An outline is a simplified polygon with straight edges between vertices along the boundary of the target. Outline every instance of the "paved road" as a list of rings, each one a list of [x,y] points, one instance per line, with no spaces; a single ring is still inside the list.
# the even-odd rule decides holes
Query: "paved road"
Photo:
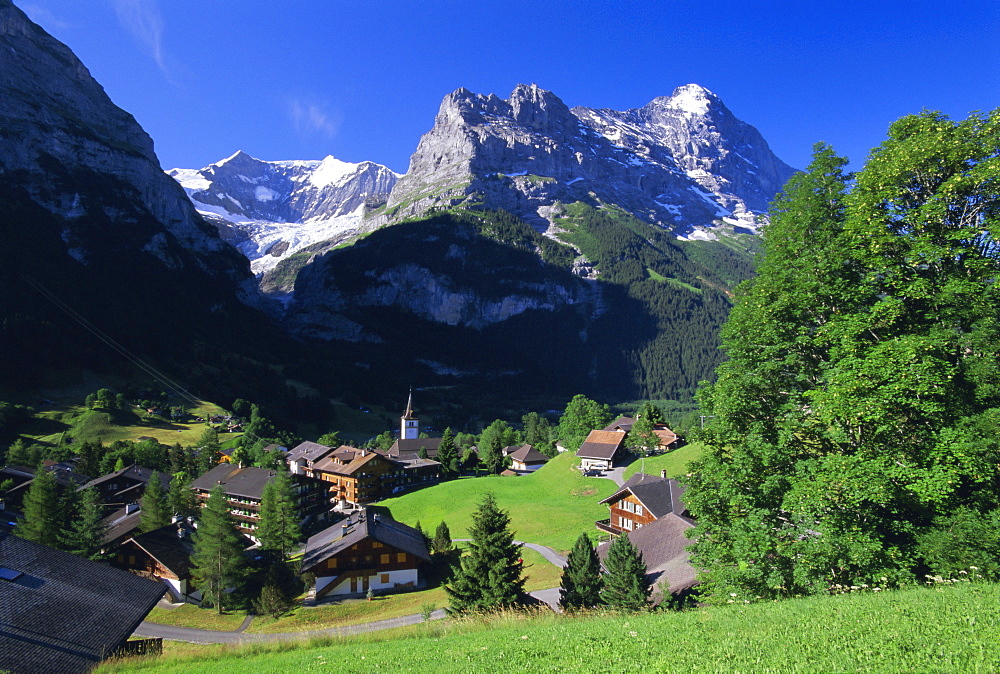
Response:
[[[237,631],[228,632],[179,627],[147,622],[142,622],[133,635],[141,637],[158,637],[173,640],[197,643],[244,643],[264,641],[300,640],[320,636],[339,636],[378,631],[416,624],[424,621],[421,614],[410,615],[373,622],[311,631],[265,634],[248,634]],[[446,617],[446,612],[440,608],[430,616],[433,621]]]

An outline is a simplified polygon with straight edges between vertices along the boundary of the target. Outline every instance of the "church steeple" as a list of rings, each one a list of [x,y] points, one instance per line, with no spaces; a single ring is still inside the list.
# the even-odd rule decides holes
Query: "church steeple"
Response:
[[[400,435],[400,439],[416,439],[419,435],[419,421],[413,412],[412,403],[412,388],[411,386],[405,411],[401,418]]]

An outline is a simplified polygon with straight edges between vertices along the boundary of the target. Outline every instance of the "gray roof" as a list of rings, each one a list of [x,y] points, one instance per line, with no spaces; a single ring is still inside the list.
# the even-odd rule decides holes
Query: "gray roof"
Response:
[[[161,583],[10,535],[0,534],[0,566],[23,574],[12,580],[0,580],[0,670],[15,672],[85,672],[120,646],[138,626],[164,593],[165,588]]]
[[[194,550],[194,546],[191,536],[194,529],[185,522],[170,524],[143,534],[133,536],[131,540],[162,565],[180,578],[188,577],[191,565],[190,558]]]
[[[548,457],[537,450],[531,444],[526,444],[508,454],[512,460],[516,460],[524,464],[545,463],[548,461]]]
[[[241,467],[227,463],[223,463],[216,466],[192,482],[190,486],[193,490],[210,491],[219,484],[226,494],[257,500],[262,498],[264,488],[268,482],[277,475],[276,470],[253,467]]]
[[[161,483],[164,489],[169,488],[169,483],[172,477],[167,473],[134,464],[120,470],[95,478],[84,484],[78,489],[82,490],[94,486],[98,486],[106,482],[120,478],[135,481],[144,485],[148,482],[154,472],[159,472]]]
[[[305,572],[347,548],[367,538],[371,538],[397,550],[404,551],[425,560],[431,560],[424,538],[418,530],[395,520],[390,517],[363,509],[348,518],[316,534],[308,539],[305,549],[301,569]]]
[[[635,419],[627,416],[621,416],[603,429],[606,431],[614,431],[618,429],[625,431],[630,431],[635,422]]]
[[[305,441],[289,450],[285,458],[287,462],[291,462],[300,459],[304,459],[310,462],[316,461],[333,452],[335,448],[309,441]]]
[[[668,514],[627,534],[629,539],[641,553],[647,568],[647,578],[655,585],[664,584],[669,593],[676,593],[689,588],[696,584],[697,570],[690,564],[689,555],[685,548],[693,542],[684,535],[686,531],[694,526],[691,522],[672,513]],[[598,548],[598,555],[603,565],[609,543],[602,543]]]
[[[433,458],[437,454],[442,438],[431,438],[397,439],[388,451],[389,455],[394,458],[399,455],[408,453],[416,455],[424,447],[427,451],[428,457]]]
[[[672,478],[655,477],[642,473],[636,473],[615,492],[599,503],[609,503],[619,500],[626,491],[635,496],[655,518],[659,518],[669,513],[681,515],[687,510],[682,498],[685,487]]]

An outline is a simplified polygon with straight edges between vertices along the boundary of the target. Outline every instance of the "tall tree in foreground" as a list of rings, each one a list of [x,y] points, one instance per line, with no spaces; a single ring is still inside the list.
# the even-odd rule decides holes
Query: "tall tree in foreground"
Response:
[[[602,601],[610,607],[630,611],[648,610],[648,600],[653,586],[646,577],[647,569],[641,554],[626,535],[620,535],[611,542],[604,563],[607,572],[603,579],[601,594]]]
[[[54,474],[39,467],[24,498],[23,505],[23,515],[15,530],[18,536],[39,543],[55,547],[59,546],[60,511]]]
[[[961,563],[951,553],[944,562],[934,529],[983,519],[1000,505],[1000,283],[1000,111],[955,122],[932,112],[900,119],[890,127],[887,140],[874,150],[850,190],[845,160],[819,145],[807,172],[795,176],[774,204],[757,277],[738,288],[737,301],[721,336],[729,360],[718,368],[716,384],[699,394],[706,413],[717,416],[707,433],[708,455],[692,472],[685,500],[698,520],[693,555],[709,599],[722,602],[732,594],[749,600],[827,592],[833,584],[908,583],[941,566]],[[970,561],[981,551],[965,536],[952,538]]]
[[[285,471],[279,471],[275,477],[268,482],[263,491],[260,510],[260,523],[256,533],[262,550],[274,554],[278,560],[284,560],[297,542],[301,539],[302,535],[296,510],[290,475]]]
[[[594,607],[602,603],[601,597],[602,581],[600,565],[596,551],[587,533],[581,533],[569,554],[562,574],[559,605],[565,610],[569,610]]]
[[[472,517],[473,523],[469,530],[471,540],[468,545],[468,551],[460,560],[451,582],[445,586],[450,602],[449,611],[453,613],[469,612],[512,607],[518,603],[522,594],[525,580],[522,576],[523,563],[520,557],[521,545],[514,543],[513,533],[509,530],[510,516],[498,507],[492,494],[488,492]]]
[[[225,496],[220,486],[216,486],[211,492],[205,506],[200,512],[198,527],[192,537],[194,548],[191,558],[192,570],[196,586],[202,591],[204,602],[215,606],[219,614],[223,613],[227,595],[225,590],[237,584],[245,576],[246,562],[243,552],[242,538],[236,528],[226,506]]]

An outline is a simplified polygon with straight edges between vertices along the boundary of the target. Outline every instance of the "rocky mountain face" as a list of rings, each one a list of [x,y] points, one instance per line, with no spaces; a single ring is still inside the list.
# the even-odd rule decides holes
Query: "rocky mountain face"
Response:
[[[109,351],[95,334],[105,334],[152,358],[191,353],[199,335],[228,330],[233,324],[259,323],[266,333],[266,317],[258,309],[264,305],[247,262],[196,211],[179,185],[161,170],[151,140],[131,115],[115,106],[74,53],[24,16],[9,0],[0,0],[0,204],[0,354],[0,383],[35,381],[39,368],[94,366],[98,363],[122,363],[122,355]]]
[[[658,98],[641,108],[622,112],[579,107],[571,110],[554,94],[533,85],[518,85],[507,100],[460,89],[444,97],[432,129],[424,135],[411,159],[409,170],[393,189],[385,207],[368,213],[372,227],[442,207],[473,206],[504,209],[521,217],[541,231],[557,232],[563,205],[580,202],[594,206],[612,203],[638,218],[671,230],[678,238],[713,239],[722,232],[754,231],[768,204],[794,170],[776,158],[755,128],[736,118],[713,92],[691,83],[676,89],[671,96]]]
[[[383,204],[399,176],[384,166],[372,162],[348,163],[329,156],[321,161],[262,161],[240,151],[230,157],[202,169],[173,169],[167,172],[180,183],[199,212],[218,228],[220,235],[248,258],[255,273],[260,274],[271,269],[281,260],[308,246],[325,242],[331,247],[357,232],[363,210]]]

